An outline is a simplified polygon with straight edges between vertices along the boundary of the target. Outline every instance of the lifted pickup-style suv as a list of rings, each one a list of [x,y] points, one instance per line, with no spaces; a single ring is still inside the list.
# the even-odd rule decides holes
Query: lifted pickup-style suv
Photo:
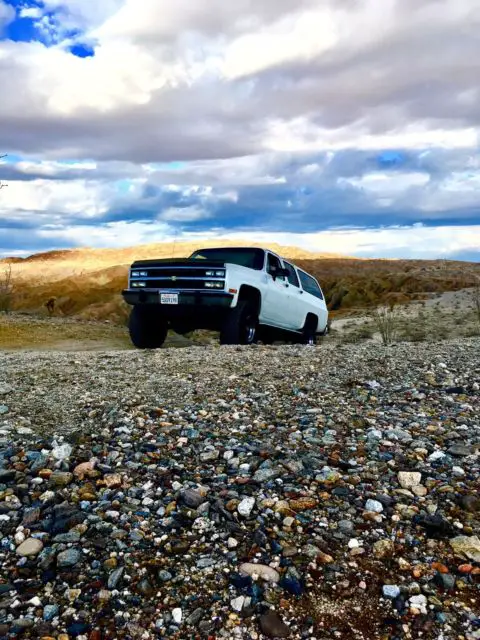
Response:
[[[158,348],[164,343],[169,327],[181,335],[197,329],[220,330],[220,344],[251,344],[259,340],[266,344],[280,338],[308,344],[315,344],[318,335],[325,335],[327,331],[328,313],[322,290],[315,278],[269,250],[257,248],[212,248],[195,251],[188,259],[142,260],[134,262],[130,269],[128,288],[122,291],[125,300],[132,308],[129,323],[130,338],[137,348]]]

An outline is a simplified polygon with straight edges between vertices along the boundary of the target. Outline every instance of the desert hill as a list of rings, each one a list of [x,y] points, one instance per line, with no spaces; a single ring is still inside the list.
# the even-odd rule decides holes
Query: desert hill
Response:
[[[143,245],[121,249],[99,249],[83,248],[39,253],[23,259],[0,261],[0,272],[10,263],[14,288],[12,303],[13,310],[47,313],[44,304],[51,296],[57,299],[57,314],[66,316],[75,315],[89,319],[106,319],[124,323],[129,311],[120,294],[126,285],[129,265],[137,258],[151,258],[186,257],[198,248],[218,246],[262,246],[257,243],[217,240],[200,243],[171,243]],[[448,291],[454,291],[475,285],[480,277],[480,267],[478,263],[438,260],[394,260],[360,259],[326,253],[312,253],[299,248],[268,244],[269,248],[290,259],[317,277],[323,288],[330,309],[336,313],[351,309],[359,309],[391,301],[406,303]]]

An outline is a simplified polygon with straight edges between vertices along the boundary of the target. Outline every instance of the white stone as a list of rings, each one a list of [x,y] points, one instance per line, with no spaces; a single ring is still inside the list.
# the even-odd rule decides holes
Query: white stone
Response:
[[[245,596],[239,596],[231,601],[231,606],[234,611],[241,612],[243,608],[245,600]]]
[[[440,451],[435,451],[428,457],[428,461],[431,462],[433,462],[441,459],[445,457],[446,455],[444,452]]]
[[[252,576],[257,576],[261,578],[266,581],[274,583],[278,583],[280,579],[279,573],[273,568],[266,565],[251,563],[244,563],[240,566],[239,570],[241,574]]]
[[[36,596],[34,597],[28,601],[28,604],[30,604],[33,606],[37,607],[41,607],[42,606],[42,602],[38,596]]]
[[[425,614],[427,613],[426,609],[427,599],[425,595],[421,594],[422,595],[416,595],[412,596],[409,600],[410,606],[414,608],[419,609],[421,613]]]
[[[357,548],[360,547],[360,544],[358,539],[350,539],[348,543],[348,547],[351,549]]]
[[[247,518],[251,513],[255,505],[255,498],[251,497],[247,497],[242,500],[239,504],[237,508],[239,514]]]
[[[452,469],[453,476],[462,477],[466,474],[465,473],[464,469],[458,466],[454,466]]]
[[[14,539],[16,544],[18,545],[22,543],[26,538],[25,533],[24,535],[23,531],[19,531],[15,534]]]
[[[420,484],[421,482],[422,476],[420,472],[415,472],[403,471],[398,473],[398,480],[402,488],[409,489]]]
[[[34,538],[28,538],[17,547],[16,551],[17,555],[24,557],[34,556],[41,552],[44,546],[41,540]]]
[[[182,620],[183,614],[182,609],[180,608],[176,608],[172,610],[172,617],[173,619],[176,624],[180,624]]]
[[[400,588],[396,585],[384,585],[382,590],[385,597],[391,598],[393,599],[400,595]]]
[[[229,549],[233,549],[237,547],[239,543],[235,538],[230,537],[229,539],[228,537],[227,545]]]
[[[234,456],[234,451],[230,450],[228,450],[224,452],[223,457],[227,461],[232,459]]]
[[[371,499],[368,499],[366,503],[365,508],[367,511],[379,513],[383,512],[383,506],[379,501]]]

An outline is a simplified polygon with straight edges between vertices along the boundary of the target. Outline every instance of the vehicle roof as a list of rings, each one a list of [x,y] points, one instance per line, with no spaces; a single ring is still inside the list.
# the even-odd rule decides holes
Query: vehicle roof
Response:
[[[294,266],[297,270],[302,272],[314,279],[318,285],[318,280],[311,274],[304,269],[300,268],[295,262],[278,254],[274,251],[270,249],[262,247],[249,246],[245,246],[223,247],[220,246],[216,247],[207,247],[203,249],[199,249],[192,252],[195,253],[207,250],[226,250],[230,249],[237,250],[260,250],[266,253],[267,252],[290,264]]]

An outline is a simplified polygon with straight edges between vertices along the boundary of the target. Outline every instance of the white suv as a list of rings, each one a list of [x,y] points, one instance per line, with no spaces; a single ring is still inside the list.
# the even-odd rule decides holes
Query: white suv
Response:
[[[131,265],[128,288],[122,292],[126,302],[133,306],[129,324],[130,334],[133,344],[139,348],[157,348],[164,343],[169,327],[181,335],[196,329],[219,330],[221,344],[251,344],[258,340],[268,343],[280,338],[315,345],[317,336],[327,334],[328,311],[320,285],[314,277],[285,259],[266,249],[240,247],[205,249],[194,252],[190,258],[181,260],[154,260],[138,261]]]

